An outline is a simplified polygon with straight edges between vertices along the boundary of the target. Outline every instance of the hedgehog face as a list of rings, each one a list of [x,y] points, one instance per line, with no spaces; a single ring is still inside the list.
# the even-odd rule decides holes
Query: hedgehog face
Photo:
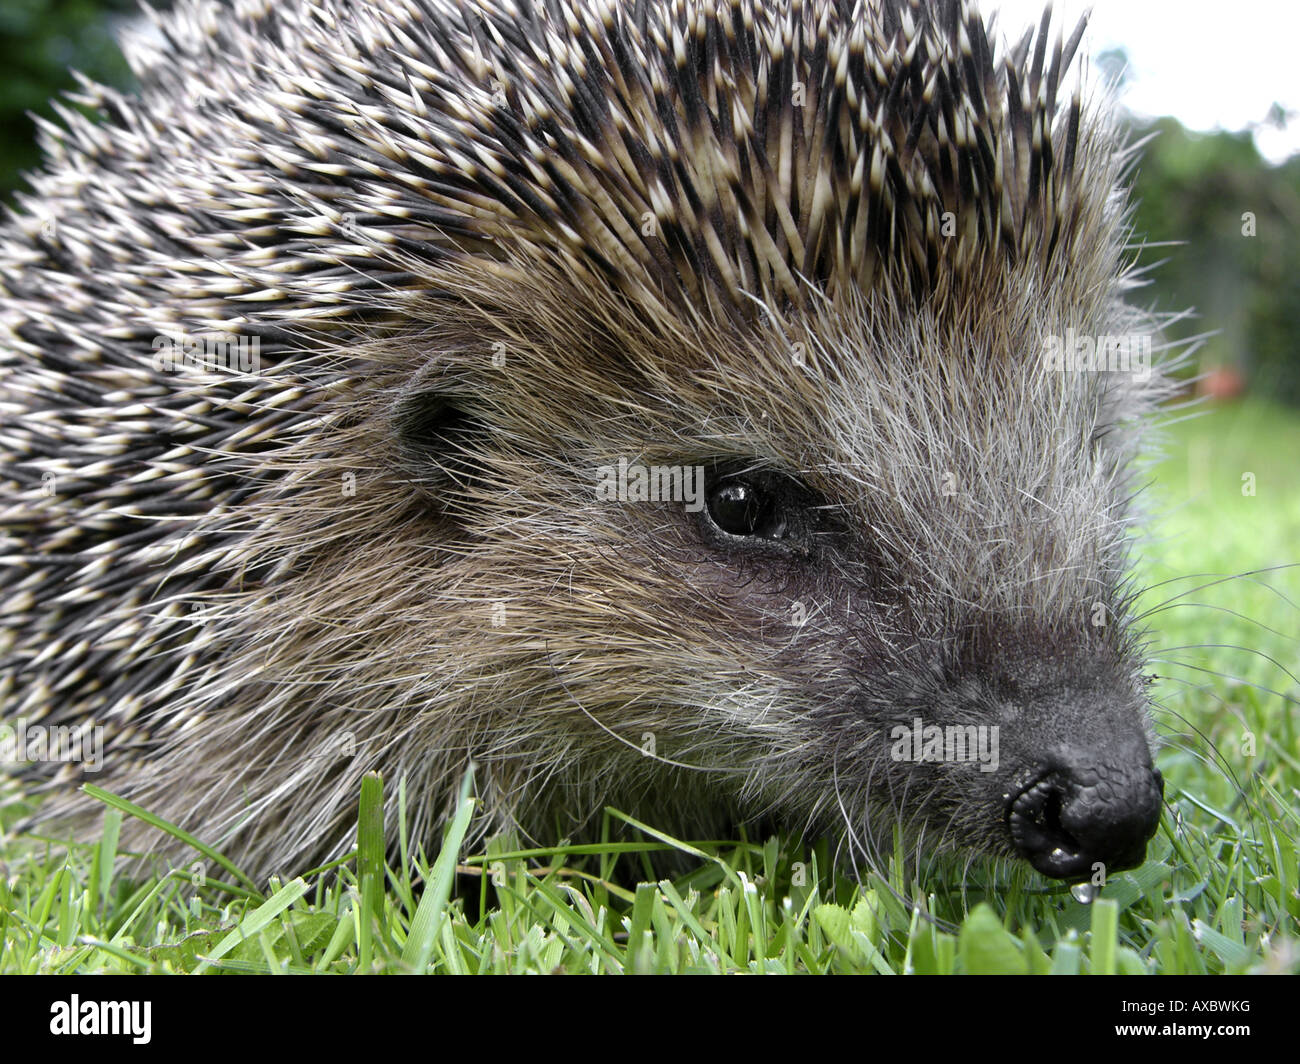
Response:
[[[1113,328],[1117,306],[1044,300],[1014,271],[987,287],[974,314],[907,313],[859,304],[777,314],[725,332],[704,327],[666,339],[610,309],[614,333],[575,316],[574,302],[540,276],[527,283],[533,315],[510,317],[521,334],[499,374],[469,369],[449,437],[414,419],[425,442],[405,441],[425,464],[452,453],[431,489],[459,525],[443,581],[504,605],[504,625],[448,638],[503,675],[531,674],[530,703],[498,742],[554,774],[525,801],[521,827],[543,834],[565,796],[565,815],[581,817],[604,801],[689,830],[765,818],[791,828],[841,828],[861,856],[874,856],[896,822],[922,847],[1024,857],[1045,874],[1074,879],[1137,864],[1158,819],[1162,781],[1152,766],[1142,657],[1127,618],[1127,442],[1114,423],[1136,383],[1116,374],[1063,375],[1041,357],[1043,338],[1071,320],[1092,331]],[[564,736],[565,764],[553,758],[557,729]],[[574,374],[546,375],[570,358]]]
[[[87,87],[102,122],[71,113],[67,134],[47,133],[48,168],[0,241],[6,494],[3,633],[5,695],[18,712],[51,724],[101,722],[111,730],[102,785],[221,845],[250,872],[296,872],[353,846],[357,783],[369,769],[408,780],[411,837],[433,845],[472,757],[491,824],[547,836],[576,830],[609,803],[670,829],[711,835],[767,815],[790,827],[839,827],[870,857],[896,821],[924,843],[1023,856],[1047,874],[1071,877],[1137,860],[1154,823],[1160,777],[1150,768],[1141,651],[1128,614],[1126,546],[1137,424],[1161,396],[1160,380],[1050,366],[1048,340],[1149,333],[1147,318],[1123,308],[1129,276],[1123,141],[1100,99],[1066,83],[1081,31],[997,42],[967,0],[651,0],[347,0],[185,8],[132,48],[140,97]],[[213,330],[261,344],[256,369],[160,366],[156,339]],[[99,804],[70,794],[44,811],[98,824]]]

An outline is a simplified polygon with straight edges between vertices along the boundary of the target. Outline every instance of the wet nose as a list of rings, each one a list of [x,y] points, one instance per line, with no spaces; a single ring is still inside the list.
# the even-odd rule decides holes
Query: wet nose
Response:
[[[1158,826],[1163,792],[1163,776],[1147,764],[1051,767],[1040,773],[1036,780],[1013,797],[1008,806],[1008,824],[1015,847],[1040,873],[1058,879],[1082,879],[1090,877],[1097,863],[1103,864],[1107,874],[1140,865],[1145,858],[1146,844]]]

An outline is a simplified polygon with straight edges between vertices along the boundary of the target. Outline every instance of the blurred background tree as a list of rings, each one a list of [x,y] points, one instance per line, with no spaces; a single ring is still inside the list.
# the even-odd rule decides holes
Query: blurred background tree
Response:
[[[1253,393],[1300,405],[1300,167],[1300,156],[1272,166],[1257,151],[1249,131],[1190,133],[1172,118],[1132,122],[1135,139],[1154,134],[1144,150],[1136,174],[1135,238],[1147,244],[1139,259],[1143,264],[1163,263],[1151,272],[1151,284],[1137,297],[1163,311],[1194,309],[1195,315],[1172,325],[1167,332],[1175,339],[1213,332],[1198,356],[1199,368],[1242,383]],[[12,204],[14,190],[26,186],[20,175],[40,164],[29,111],[54,119],[49,99],[76,87],[69,66],[114,86],[130,87],[131,76],[115,42],[124,23],[139,17],[135,0],[0,0],[0,200]],[[1099,54],[1096,65],[1122,83],[1128,60],[1123,50]],[[1294,118],[1277,105],[1261,122],[1286,123]]]
[[[0,4],[0,196],[12,203],[12,191],[20,185],[20,173],[33,169],[39,162],[34,126],[28,111],[54,120],[51,98],[77,86],[68,70],[72,67],[101,82],[125,88],[131,84],[131,75],[118,47],[115,33],[122,24],[139,13],[136,0],[3,0]]]
[[[1162,310],[1195,308],[1196,316],[1172,325],[1167,331],[1173,338],[1213,331],[1198,358],[1203,370],[1229,370],[1253,391],[1295,404],[1300,398],[1300,248],[1300,155],[1273,167],[1259,155],[1249,132],[1191,133],[1170,117],[1135,126],[1135,136],[1155,135],[1143,150],[1136,181],[1135,232],[1149,244],[1142,256],[1143,263],[1164,262],[1152,271],[1147,298]]]

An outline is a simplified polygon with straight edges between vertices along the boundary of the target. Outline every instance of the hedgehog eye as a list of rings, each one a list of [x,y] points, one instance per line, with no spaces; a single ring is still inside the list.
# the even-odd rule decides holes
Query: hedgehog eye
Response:
[[[717,530],[729,536],[758,538],[770,540],[784,540],[789,532],[789,524],[782,501],[776,492],[758,478],[736,477],[711,484],[706,495],[706,508],[709,519]]]

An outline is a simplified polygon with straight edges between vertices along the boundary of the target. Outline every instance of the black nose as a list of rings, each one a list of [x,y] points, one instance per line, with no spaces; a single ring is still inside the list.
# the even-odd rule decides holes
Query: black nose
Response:
[[[1015,847],[1041,874],[1062,879],[1090,878],[1097,863],[1103,864],[1107,874],[1140,865],[1145,857],[1146,844],[1158,826],[1164,782],[1160,772],[1144,764],[1125,767],[1093,765],[1079,768],[1056,768],[1046,771],[1013,798],[1008,807],[1008,824]]]

